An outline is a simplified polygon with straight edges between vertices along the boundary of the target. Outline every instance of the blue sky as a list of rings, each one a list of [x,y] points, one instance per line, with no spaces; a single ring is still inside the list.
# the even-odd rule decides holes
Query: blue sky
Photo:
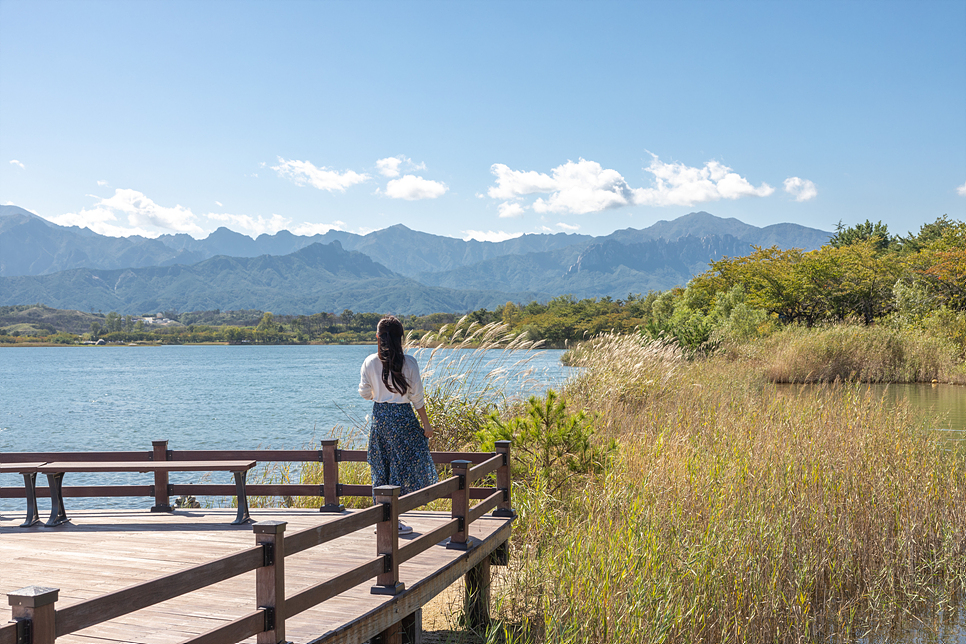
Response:
[[[894,233],[911,231],[943,214],[966,220],[966,2],[605,2],[60,2],[0,0],[0,203],[18,205],[58,223],[84,225],[111,235],[186,232],[200,238],[221,225],[252,235],[280,229],[309,234],[334,227],[361,233],[398,223],[441,235],[494,239],[522,233],[573,231],[600,236],[625,227],[641,228],[700,209],[756,225],[790,222],[831,230],[836,222],[884,221]]]

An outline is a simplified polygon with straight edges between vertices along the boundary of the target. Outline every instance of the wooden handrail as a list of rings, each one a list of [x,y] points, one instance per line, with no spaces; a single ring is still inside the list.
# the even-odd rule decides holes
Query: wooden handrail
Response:
[[[291,555],[303,551],[375,524],[382,519],[383,507],[374,505],[364,510],[358,511],[327,523],[302,530],[286,537],[286,554]]]
[[[63,486],[62,491],[62,497],[150,497],[154,495],[154,487],[143,485],[126,485],[120,486],[110,485],[102,486]],[[0,489],[0,498],[25,498],[25,489],[21,487],[5,487]],[[50,496],[49,486],[39,486],[35,488],[36,497],[45,498]],[[235,486],[230,486],[233,491]]]
[[[286,618],[294,616],[327,600],[376,576],[384,570],[385,562],[384,557],[377,557],[333,578],[307,588],[286,598]]]
[[[142,461],[151,460],[151,451],[126,451],[124,452],[0,452],[0,463],[21,463],[39,461],[48,462],[59,461],[80,462],[87,461],[100,462],[123,461]]]
[[[263,548],[253,547],[241,552],[162,577],[102,595],[57,611],[56,634],[62,636],[205,587],[253,570],[263,565]]]
[[[399,509],[400,513],[407,512],[440,498],[445,498],[451,496],[453,492],[458,489],[458,479],[454,476],[430,486],[416,491],[399,498]]]
[[[503,454],[495,454],[490,458],[474,467],[469,470],[469,482],[470,484],[495,471],[503,464]]]
[[[459,523],[457,519],[452,519],[439,527],[413,540],[399,549],[398,556],[400,563],[404,563],[447,538],[453,536],[458,530]]]
[[[503,498],[503,492],[498,490],[498,491],[492,494],[483,501],[472,507],[469,512],[467,522],[472,523],[484,515],[489,511],[497,507]]]
[[[266,610],[257,610],[222,626],[210,630],[196,637],[184,641],[183,644],[234,644],[264,631]]]
[[[0,626],[0,644],[17,644],[17,626],[16,622],[11,622]]]
[[[391,565],[399,593],[397,567],[449,537],[463,550],[470,546],[467,535],[471,523],[493,508],[509,508],[509,473],[507,454],[509,443],[498,445],[498,453],[432,453],[434,463],[452,462],[455,475],[399,499],[398,488],[380,488],[380,499],[385,502],[387,490],[392,491],[391,505],[378,504],[284,537],[284,524],[279,524],[279,556],[284,558],[376,524],[382,531],[389,522],[393,538],[397,539],[393,517],[441,498],[459,498],[459,511],[454,504],[453,519],[401,547],[392,544],[393,554],[383,554],[340,575],[300,591],[277,604],[282,615],[272,615],[272,609],[259,609],[189,640],[185,644],[230,644],[260,633],[284,627],[284,618],[298,614],[375,576],[379,585]],[[283,567],[271,572],[270,544],[261,545],[165,576],[90,599],[56,611],[56,636],[66,635],[255,570],[273,575],[283,584]],[[324,450],[163,451],[164,442],[156,441],[153,452],[0,453],[0,463],[147,461],[154,457],[170,460],[221,460],[302,461],[321,462],[326,454],[329,461],[364,462],[367,452],[359,450],[337,450],[331,441],[326,441]],[[333,497],[344,496],[373,496],[372,485],[338,485],[338,494],[325,494],[324,485],[294,484],[260,484],[247,487],[250,495],[301,495]],[[125,485],[63,487],[63,496],[154,496],[156,486],[135,485]],[[178,484],[165,486],[170,494],[233,494],[234,485]],[[0,644],[17,644],[17,623],[0,626]],[[471,487],[473,482],[498,470],[499,489]],[[0,498],[22,498],[23,488],[0,488]],[[37,496],[50,496],[49,488],[36,488]],[[470,509],[468,499],[484,499]],[[277,627],[271,618],[282,621]]]

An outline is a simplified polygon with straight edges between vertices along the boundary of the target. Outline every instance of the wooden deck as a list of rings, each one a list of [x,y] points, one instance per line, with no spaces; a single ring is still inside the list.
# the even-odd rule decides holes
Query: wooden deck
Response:
[[[92,598],[251,548],[257,543],[251,526],[231,526],[234,509],[195,509],[164,513],[135,510],[74,511],[68,524],[46,529],[43,525],[20,529],[23,513],[6,511],[0,518],[0,592],[7,593],[30,585],[60,588],[57,610]],[[471,522],[468,534],[479,542],[467,552],[446,548],[444,541],[400,565],[399,575],[406,591],[394,596],[370,594],[375,578],[286,620],[286,640],[296,643],[320,642],[364,642],[414,612],[485,559],[510,537],[510,519],[485,515]],[[61,637],[57,642],[173,644],[189,639],[255,610],[255,571],[213,585]],[[376,557],[376,536],[370,527],[285,558],[286,597],[351,569]],[[286,521],[286,534],[335,520],[345,515],[295,509],[254,509],[251,517],[256,521]],[[401,536],[399,546],[452,520],[449,512],[409,512],[402,518],[415,529],[413,535]]]

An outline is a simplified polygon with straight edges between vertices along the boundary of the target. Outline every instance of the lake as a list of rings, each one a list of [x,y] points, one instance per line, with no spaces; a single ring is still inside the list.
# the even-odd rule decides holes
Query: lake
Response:
[[[220,449],[297,448],[317,446],[320,439],[336,434],[364,440],[363,428],[372,405],[357,394],[360,366],[365,357],[376,350],[374,345],[334,346],[196,346],[141,347],[57,347],[5,348],[0,351],[0,451],[64,451],[151,450],[151,440],[168,439],[170,449]],[[513,365],[523,354],[519,352],[502,366],[508,371],[508,392],[517,395],[540,394],[549,386],[559,387],[575,370],[562,366],[560,349],[532,353],[526,365]],[[429,365],[427,349],[414,352],[428,380],[446,376],[446,357],[452,367],[465,368],[472,376],[501,365],[502,352],[492,352],[474,364],[456,362],[471,351],[440,351]],[[144,483],[146,475],[77,475],[67,476],[67,484]],[[70,507],[142,507],[145,499],[71,499]],[[0,510],[22,511],[23,501],[0,499]],[[175,473],[171,482],[198,482],[199,474]],[[0,474],[0,485],[22,485],[22,477]],[[212,475],[212,482],[228,482],[231,478]]]

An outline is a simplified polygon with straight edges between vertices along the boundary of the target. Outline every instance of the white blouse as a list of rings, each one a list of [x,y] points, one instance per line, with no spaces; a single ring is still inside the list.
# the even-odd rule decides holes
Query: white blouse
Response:
[[[416,410],[424,407],[424,395],[417,361],[411,355],[405,355],[402,373],[409,385],[406,394],[402,395],[387,388],[382,379],[383,366],[376,353],[368,355],[361,368],[361,378],[358,390],[362,398],[376,402],[403,403],[412,403]],[[392,382],[391,376],[388,381]]]

